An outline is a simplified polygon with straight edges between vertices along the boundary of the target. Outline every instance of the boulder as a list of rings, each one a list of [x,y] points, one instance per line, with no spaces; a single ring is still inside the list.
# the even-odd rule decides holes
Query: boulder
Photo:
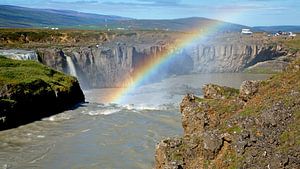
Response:
[[[240,89],[239,96],[242,100],[246,101],[248,100],[258,92],[259,86],[261,82],[262,81],[255,80],[251,80],[249,81],[245,81],[241,84]]]

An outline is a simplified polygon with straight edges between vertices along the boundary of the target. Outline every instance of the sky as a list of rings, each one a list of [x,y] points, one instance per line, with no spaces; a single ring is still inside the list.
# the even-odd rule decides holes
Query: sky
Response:
[[[0,4],[5,5],[14,5],[35,8],[39,8],[73,10],[83,12],[110,15],[115,15],[139,19],[168,19],[190,17],[204,17],[251,26],[262,26],[285,25],[300,25],[300,0],[1,0]]]

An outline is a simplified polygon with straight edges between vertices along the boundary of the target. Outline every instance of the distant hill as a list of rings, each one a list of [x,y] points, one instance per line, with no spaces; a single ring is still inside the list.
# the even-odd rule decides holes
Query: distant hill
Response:
[[[127,29],[160,29],[178,31],[182,31],[189,30],[197,28],[202,25],[208,25],[212,24],[221,25],[218,27],[220,31],[239,31],[243,28],[250,28],[246,26],[230,23],[225,22],[206,18],[200,17],[192,17],[190,18],[171,19],[153,20],[136,20],[136,19],[117,21],[109,23],[107,25],[113,28],[118,28],[116,27]]]
[[[243,28],[249,28],[249,27],[241,25],[219,21],[200,17],[185,18],[179,19],[150,20],[140,20],[116,16],[93,14],[79,12],[67,10],[39,9],[29,8],[14,6],[4,5],[0,5],[0,28],[31,28],[54,27],[67,28],[90,29],[115,29],[148,30],[163,29],[165,30],[182,31],[198,28],[202,25],[217,24],[222,26],[218,27],[220,31],[239,31]]]
[[[28,8],[15,6],[5,5],[0,5],[0,27],[4,28],[19,27],[34,27],[57,26],[69,26],[92,25],[97,25],[103,23],[107,21],[114,21],[128,19],[121,17],[117,16],[113,16],[93,14],[79,12],[67,10],[38,9]]]
[[[259,27],[254,27],[255,29],[268,32],[273,33],[275,33],[279,31],[290,32],[296,32],[300,33],[300,26],[257,26]]]

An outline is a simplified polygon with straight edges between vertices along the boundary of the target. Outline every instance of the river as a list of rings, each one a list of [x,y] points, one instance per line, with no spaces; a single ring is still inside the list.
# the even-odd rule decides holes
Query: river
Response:
[[[106,103],[106,97],[109,93],[114,91],[114,89],[97,89],[85,91],[87,103],[83,104],[76,109],[67,111],[17,128],[4,131],[0,131],[0,169],[31,169],[37,168],[48,169],[79,169],[86,168],[91,169],[95,168],[108,169],[148,169],[153,168],[154,162],[155,145],[163,138],[182,135],[183,131],[181,124],[181,116],[179,110],[179,104],[181,100],[186,93],[194,93],[197,95],[202,95],[200,88],[205,84],[210,83],[214,83],[238,88],[243,80],[265,79],[270,75],[233,73],[223,73],[221,74],[199,74],[176,76],[166,79],[160,82],[150,84],[143,86],[129,94],[125,102],[120,105]]]

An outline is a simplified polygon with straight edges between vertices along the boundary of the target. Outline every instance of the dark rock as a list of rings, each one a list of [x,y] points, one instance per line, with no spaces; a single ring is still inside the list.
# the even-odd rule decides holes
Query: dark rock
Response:
[[[205,155],[207,159],[214,159],[222,147],[223,146],[223,142],[222,138],[221,138],[213,132],[206,132],[204,133],[203,134],[203,147],[205,151]]]

